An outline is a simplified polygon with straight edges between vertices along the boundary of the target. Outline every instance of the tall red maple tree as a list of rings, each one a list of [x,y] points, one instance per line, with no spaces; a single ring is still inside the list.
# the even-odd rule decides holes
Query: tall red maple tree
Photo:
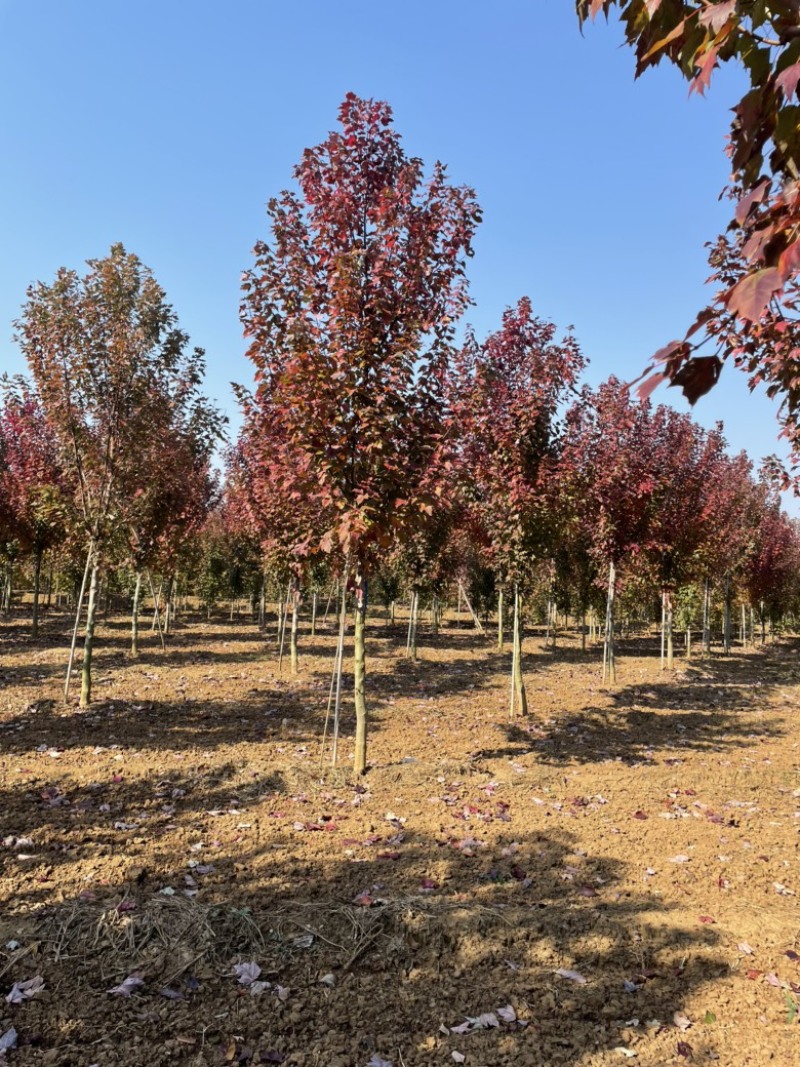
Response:
[[[472,189],[450,185],[444,165],[437,163],[426,181],[421,160],[405,155],[387,103],[361,99],[350,92],[339,109],[340,127],[314,148],[307,149],[295,171],[301,194],[286,191],[267,206],[273,239],[255,245],[255,264],[243,279],[242,318],[256,372],[254,402],[266,417],[279,417],[285,433],[287,461],[282,475],[298,499],[313,500],[328,522],[319,544],[325,553],[342,552],[356,580],[354,675],[356,715],[355,772],[366,770],[365,625],[367,583],[376,552],[433,505],[420,488],[441,433],[444,405],[444,377],[453,342],[454,324],[468,303],[465,269],[480,212]]]
[[[559,447],[559,410],[585,363],[573,336],[557,341],[555,325],[533,315],[530,299],[524,298],[504,313],[502,326],[481,345],[471,335],[457,358],[452,379],[449,417],[467,510],[472,521],[485,531],[486,559],[495,574],[499,589],[509,584],[514,592],[515,615],[512,671],[516,696],[523,715],[528,708],[521,666],[520,589],[534,562],[541,557],[552,529],[548,483],[555,473]]]
[[[62,538],[74,507],[60,452],[58,441],[35,393],[23,378],[5,381],[3,404],[0,410],[0,436],[3,442],[0,463],[0,496],[4,499],[7,512],[7,531],[33,559],[34,581],[32,619],[32,636],[37,636],[39,621],[39,601],[41,566],[44,553]]]

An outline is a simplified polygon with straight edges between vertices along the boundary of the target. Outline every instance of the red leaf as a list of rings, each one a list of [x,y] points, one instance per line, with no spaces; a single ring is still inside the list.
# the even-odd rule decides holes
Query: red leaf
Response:
[[[640,401],[644,401],[648,399],[658,386],[668,379],[668,375],[661,373],[657,373],[644,381],[639,387],[636,394]]]
[[[702,96],[710,84],[712,74],[717,61],[718,49],[715,47],[710,47],[703,55],[702,59],[696,65],[697,72],[691,82],[689,92],[697,92]]]
[[[683,34],[685,27],[685,20],[681,20],[665,37],[655,43],[642,58],[640,65],[644,64],[654,55]]]
[[[781,89],[787,101],[791,100],[797,89],[798,82],[800,82],[800,60],[787,68],[778,74],[775,79],[776,86]]]
[[[779,258],[778,265],[778,269],[781,280],[784,283],[794,274],[800,271],[800,239],[797,239],[784,250]]]
[[[712,4],[700,12],[699,19],[700,24],[711,28],[712,32],[716,34],[725,24],[731,15],[734,14],[736,6],[736,0],[724,0],[724,2],[719,2]]]
[[[731,288],[726,295],[726,307],[741,319],[752,322],[757,321],[766,309],[771,299],[783,287],[778,268],[770,267],[748,275]]]
[[[717,383],[722,367],[722,361],[716,356],[708,357],[695,357],[684,364],[679,371],[672,376],[670,386],[677,386],[681,388],[685,397],[693,405],[699,398],[707,393]]]
[[[700,915],[699,918],[699,922],[703,924],[715,924],[717,920],[713,917],[708,915]]]
[[[767,177],[740,199],[735,210],[735,219],[740,226],[745,222],[752,208],[763,201],[771,186],[770,180]]]

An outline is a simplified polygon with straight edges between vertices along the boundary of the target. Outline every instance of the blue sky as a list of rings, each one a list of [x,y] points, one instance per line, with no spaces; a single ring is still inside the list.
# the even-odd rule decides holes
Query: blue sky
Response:
[[[692,97],[675,71],[664,67],[634,82],[632,57],[614,20],[579,31],[570,0],[498,0],[493,4],[433,0],[388,4],[358,0],[229,0],[226,4],[196,0],[80,0],[0,0],[0,134],[5,152],[0,177],[0,371],[24,370],[11,329],[30,281],[49,280],[60,265],[78,268],[120,240],[152,268],[193,341],[208,350],[207,392],[236,420],[230,381],[251,381],[238,319],[239,280],[257,238],[268,236],[264,205],[287,185],[304,147],[318,143],[335,124],[337,108],[347,91],[390,101],[408,153],[447,163],[453,181],[474,186],[485,213],[470,271],[475,306],[467,317],[481,335],[498,326],[504,307],[529,294],[537,313],[574,329],[591,363],[588,380],[636,377],[652,352],[682,332],[704,301],[705,244],[725,226],[729,211],[717,198],[729,175],[723,150],[730,109],[744,84],[736,70],[719,75],[707,99]],[[706,426],[723,419],[732,449],[746,448],[755,459],[782,449],[772,403],[748,392],[745,377],[730,366],[717,389],[697,404],[694,415]],[[661,390],[653,399],[686,407],[676,390]]]

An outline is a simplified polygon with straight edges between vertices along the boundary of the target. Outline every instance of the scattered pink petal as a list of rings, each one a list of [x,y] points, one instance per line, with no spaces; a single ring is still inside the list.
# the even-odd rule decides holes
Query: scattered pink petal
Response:
[[[7,1003],[14,1004],[20,1004],[25,1000],[31,998],[44,989],[45,984],[43,979],[40,975],[33,978],[14,984],[10,992],[5,999]]]
[[[261,973],[261,968],[253,961],[234,965],[232,969],[238,979],[240,984],[244,986],[249,986],[258,979]]]
[[[118,985],[107,990],[109,994],[122,996],[128,998],[136,988],[144,985],[144,981],[140,973],[134,973],[126,978],[123,982]]]

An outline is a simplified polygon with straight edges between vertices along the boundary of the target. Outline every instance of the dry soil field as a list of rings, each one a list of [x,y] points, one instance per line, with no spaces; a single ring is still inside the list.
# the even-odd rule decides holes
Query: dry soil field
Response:
[[[368,650],[372,768],[361,782],[349,774],[352,722],[346,698],[340,767],[320,769],[320,738],[334,646],[332,630],[302,639],[301,674],[278,673],[273,636],[265,640],[246,619],[186,620],[162,653],[148,630],[139,660],[125,657],[126,621],[111,617],[100,625],[94,706],[84,712],[61,698],[70,622],[54,615],[34,643],[21,616],[0,622],[0,750],[2,833],[0,856],[0,1023],[10,1067],[162,1067],[166,1065],[283,1064],[307,1067],[411,1067],[463,1063],[470,1067],[597,1067],[608,1064],[796,1065],[800,1060],[800,855],[800,755],[797,724],[800,671],[795,640],[679,666],[673,676],[660,672],[655,641],[622,642],[617,689],[600,686],[598,650],[583,654],[569,641],[553,654],[528,637],[525,664],[531,715],[511,724],[506,715],[508,654],[453,620],[436,638],[423,634],[419,663],[404,661],[404,627],[371,626]]]

